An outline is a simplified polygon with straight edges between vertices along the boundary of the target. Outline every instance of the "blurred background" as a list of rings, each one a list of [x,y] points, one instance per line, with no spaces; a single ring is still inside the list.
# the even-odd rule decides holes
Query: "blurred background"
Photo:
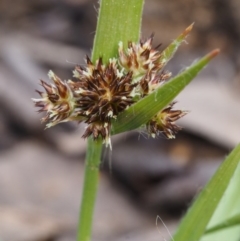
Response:
[[[163,137],[149,140],[141,130],[113,137],[113,151],[105,150],[103,155],[98,196],[94,221],[93,241],[122,241],[126,240],[141,241],[170,240],[170,235],[160,220],[156,223],[156,218],[159,214],[172,235],[181,217],[193,198],[211,177],[230,150],[239,142],[240,124],[240,0],[214,0],[210,1],[190,0],[166,1],[146,0],[143,14],[142,37],[147,38],[151,33],[155,32],[154,45],[162,44],[162,50],[187,27],[195,21],[194,29],[166,68],[175,75],[214,48],[221,48],[221,53],[177,98],[177,107],[191,111],[178,124],[184,127],[175,140],[167,140]],[[0,0],[0,240],[5,241],[74,241],[81,195],[86,142],[80,138],[85,126],[72,123],[61,124],[46,131],[40,121],[41,116],[36,111],[30,98],[38,96],[34,89],[41,89],[39,78],[48,81],[47,73],[51,69],[63,79],[71,78],[75,64],[84,64],[84,55],[90,55],[96,26],[98,0],[44,0],[32,1],[22,0],[14,1]]]

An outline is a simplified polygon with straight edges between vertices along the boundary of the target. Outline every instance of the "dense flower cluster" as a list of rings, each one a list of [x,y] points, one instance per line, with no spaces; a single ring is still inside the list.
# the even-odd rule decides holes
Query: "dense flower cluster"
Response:
[[[46,116],[41,120],[47,123],[46,128],[56,125],[61,122],[72,121],[85,122],[87,127],[83,136],[85,138],[91,136],[95,139],[101,137],[107,145],[110,144],[110,140],[111,124],[113,119],[117,119],[118,114],[140,99],[149,94],[162,85],[172,74],[162,70],[165,64],[162,59],[162,53],[156,48],[152,48],[153,35],[145,41],[138,43],[129,42],[128,47],[125,51],[121,42],[119,44],[119,57],[115,59],[110,59],[107,64],[103,64],[101,57],[94,63],[86,56],[86,67],[77,66],[73,72],[74,80],[63,81],[50,70],[49,77],[55,84],[48,84],[41,80],[41,84],[46,92],[36,91],[40,94],[41,98],[37,99],[33,99],[35,106],[40,108],[38,112],[46,112]],[[161,111],[146,123],[146,129],[152,137],[162,133],[168,138],[174,138],[175,134],[181,129],[179,126],[175,125],[175,121],[185,115],[186,111],[177,110],[173,110],[174,102]]]

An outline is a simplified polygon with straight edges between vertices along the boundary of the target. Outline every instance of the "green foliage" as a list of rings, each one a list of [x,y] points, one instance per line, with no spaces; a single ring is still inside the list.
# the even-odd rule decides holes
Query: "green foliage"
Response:
[[[240,237],[240,194],[239,190],[240,176],[240,165],[238,165],[225,192],[223,197],[220,202],[211,219],[207,227],[206,235],[200,241],[210,241],[215,240],[222,241],[229,240],[229,236],[231,241],[239,241]],[[222,185],[223,179],[218,185]],[[238,154],[238,158],[240,161],[240,157]]]
[[[192,24],[187,28],[186,28],[184,32],[179,35],[163,52],[160,60],[162,63],[162,61],[166,64],[173,56],[181,44],[185,39],[191,30],[192,30],[193,24]]]
[[[238,145],[221,165],[218,170],[210,181],[200,194],[196,200],[183,219],[174,237],[174,241],[197,241],[201,239],[208,225],[224,194],[231,184],[231,180],[234,175],[235,171],[239,168],[240,158],[240,145]],[[220,241],[220,239],[210,239],[212,240],[216,240]],[[235,194],[238,196],[240,194]]]
[[[139,40],[141,25],[141,21],[143,5],[144,1],[142,0],[119,0],[115,1],[111,0],[101,0],[98,19],[97,28],[95,36],[92,57],[92,61],[94,62],[101,56],[104,62],[108,61],[109,59],[117,56],[118,50],[118,45],[119,41],[124,41],[125,47],[129,40],[136,42]]]
[[[231,228],[235,226],[239,226],[240,224],[240,214],[237,214],[237,215],[230,217],[232,218],[226,219],[222,222],[206,230],[205,234],[213,233],[217,231],[223,230],[227,228]],[[234,200],[234,197],[233,198]]]

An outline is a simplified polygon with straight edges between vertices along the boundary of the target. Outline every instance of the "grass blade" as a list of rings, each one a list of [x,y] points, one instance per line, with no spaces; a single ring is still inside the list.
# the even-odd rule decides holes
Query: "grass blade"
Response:
[[[237,168],[240,162],[240,145],[238,145],[231,153],[225,161],[221,165],[213,177],[198,197],[183,219],[174,237],[174,241],[198,241],[202,237],[209,222],[223,195],[228,187],[229,183]]]
[[[164,65],[171,59],[177,50],[178,48],[185,39],[192,29],[194,24],[191,24],[190,26],[185,29],[183,33],[178,36],[165,50],[163,50],[160,60]]]
[[[94,62],[100,57],[102,57],[104,62],[108,61],[109,59],[118,56],[118,44],[121,40],[126,46],[129,41],[137,42],[139,40],[141,25],[141,21],[138,21],[141,19],[144,0],[127,0],[129,1],[123,0],[112,1],[106,0],[101,0],[101,5],[97,27],[96,35],[95,35],[92,59]]]
[[[224,229],[232,227],[238,225],[240,225],[240,214],[238,214],[234,216],[217,225],[210,228],[206,230],[205,234],[207,234],[218,231]]]
[[[206,231],[201,241],[213,241],[211,240],[226,241],[231,237],[231,241],[239,241],[240,237],[240,225],[239,220],[237,220],[240,215],[240,195],[239,191],[240,175],[240,165],[236,168],[234,175],[231,180],[231,181],[226,190],[223,197],[220,202],[211,219],[206,230],[218,228],[215,232],[208,232],[206,235]],[[227,225],[224,227],[218,227],[222,224]],[[233,224],[236,223],[236,225]]]

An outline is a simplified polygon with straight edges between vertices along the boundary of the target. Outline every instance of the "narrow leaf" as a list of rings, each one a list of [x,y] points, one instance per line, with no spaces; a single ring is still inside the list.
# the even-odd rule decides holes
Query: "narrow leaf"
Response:
[[[207,226],[211,218],[221,199],[227,188],[234,173],[240,162],[240,145],[238,145],[231,153],[225,161],[221,165],[213,177],[204,189],[199,195],[192,207],[191,207],[182,221],[174,237],[174,241],[197,241],[201,238],[204,233]]]
[[[96,35],[95,35],[92,59],[94,61],[100,57],[102,57],[104,62],[108,61],[109,59],[117,56],[118,50],[118,46],[119,40],[126,44],[130,41],[136,42],[139,40],[141,25],[141,21],[139,21],[141,18],[144,0],[127,0],[129,1],[123,0],[112,1],[106,0],[101,0],[101,5],[97,27]]]
[[[231,179],[231,181],[226,190],[223,197],[218,205],[218,206],[213,215],[208,225],[207,226],[207,230],[216,226],[217,226],[222,223],[225,223],[232,218],[238,215],[240,215],[240,194],[239,190],[240,176],[240,165],[238,165]],[[221,241],[225,241],[229,239],[229,237],[231,237],[231,241],[239,241],[240,235],[240,225],[232,225],[234,226],[223,229],[219,229],[218,232],[214,232],[208,233],[206,236],[205,234],[201,240],[202,241],[210,241],[214,240]]]
[[[162,53],[160,60],[160,62],[164,63],[164,65],[171,59],[177,50],[178,48],[185,39],[192,29],[194,24],[192,23],[191,25],[184,30],[184,32],[177,37]]]
[[[205,234],[207,234],[217,231],[227,228],[229,228],[235,226],[240,225],[240,214],[239,214],[237,215],[236,215],[228,219],[221,223],[206,230]]]
[[[209,62],[213,58],[220,52],[216,49],[211,52],[194,64],[159,88],[149,95],[139,101],[120,114],[118,116],[117,120],[113,123],[112,130],[112,134],[115,134],[135,129],[146,123],[155,115],[172,101],[193,79]]]

